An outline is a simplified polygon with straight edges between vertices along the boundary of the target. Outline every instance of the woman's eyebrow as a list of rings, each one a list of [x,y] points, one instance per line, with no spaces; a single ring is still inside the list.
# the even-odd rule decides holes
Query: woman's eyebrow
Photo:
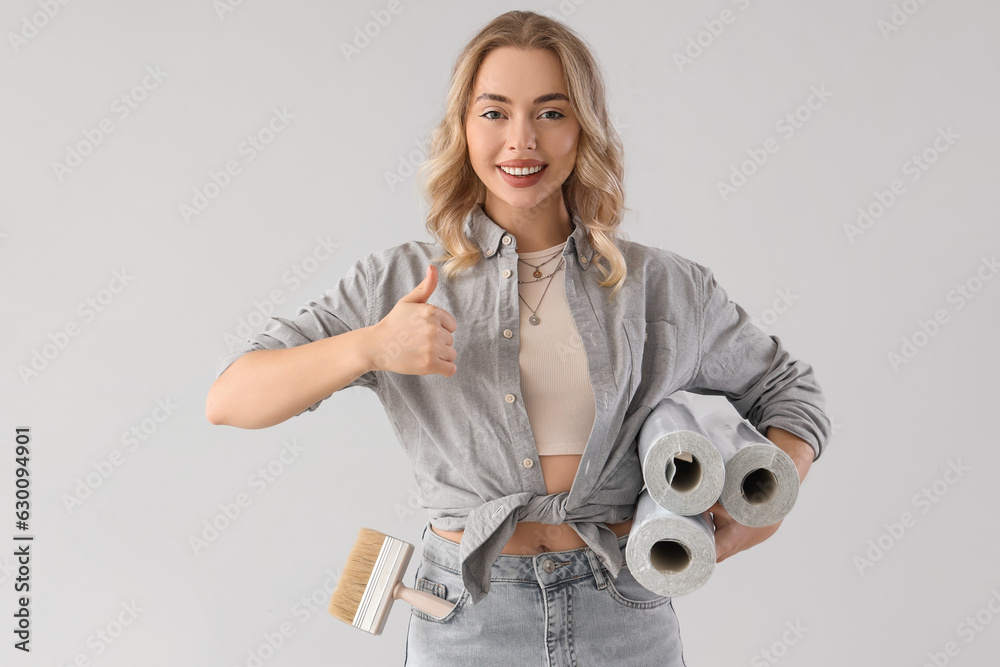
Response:
[[[535,105],[554,100],[560,100],[569,102],[569,98],[564,94],[556,92],[542,95],[536,98],[532,103]],[[474,100],[474,104],[485,99],[507,104],[511,104],[510,99],[503,95],[492,93],[483,93]]]

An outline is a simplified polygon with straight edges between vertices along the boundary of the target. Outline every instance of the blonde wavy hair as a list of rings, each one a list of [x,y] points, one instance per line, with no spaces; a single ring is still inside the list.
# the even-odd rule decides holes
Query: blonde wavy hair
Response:
[[[554,53],[562,65],[572,106],[581,126],[575,167],[561,187],[569,215],[578,214],[588,233],[588,238],[595,251],[594,261],[603,273],[602,287],[615,286],[608,299],[612,299],[620,290],[627,274],[626,262],[616,243],[618,237],[628,237],[619,227],[625,209],[623,184],[624,162],[622,142],[609,117],[606,106],[604,82],[598,65],[582,38],[564,24],[534,12],[510,11],[494,18],[476,34],[460,53],[453,68],[444,116],[432,133],[428,159],[418,167],[417,179],[430,206],[426,227],[431,236],[445,248],[445,253],[433,261],[445,261],[442,270],[449,279],[475,265],[481,258],[481,251],[464,233],[464,221],[476,204],[485,202],[487,190],[471,165],[466,137],[465,120],[479,67],[487,55],[496,48],[546,49]]]

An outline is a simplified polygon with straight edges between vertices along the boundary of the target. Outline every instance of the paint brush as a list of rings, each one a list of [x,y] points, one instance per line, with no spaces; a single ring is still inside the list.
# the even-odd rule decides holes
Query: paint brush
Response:
[[[394,600],[400,599],[431,616],[441,619],[453,610],[455,604],[428,592],[407,587],[402,581],[414,549],[413,545],[375,530],[362,527],[342,571],[328,607],[329,612],[342,621],[375,635],[380,635]]]

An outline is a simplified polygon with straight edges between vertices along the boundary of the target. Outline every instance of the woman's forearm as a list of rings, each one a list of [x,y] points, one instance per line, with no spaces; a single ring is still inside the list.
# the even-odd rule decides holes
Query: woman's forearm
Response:
[[[803,481],[814,459],[815,451],[810,444],[797,436],[783,429],[768,426],[766,437],[790,456],[798,471],[800,483]]]
[[[265,428],[282,422],[341,389],[372,368],[368,353],[370,328],[363,328],[290,348],[251,351],[239,358],[216,379],[209,391],[206,404],[206,416],[209,422],[251,429]]]

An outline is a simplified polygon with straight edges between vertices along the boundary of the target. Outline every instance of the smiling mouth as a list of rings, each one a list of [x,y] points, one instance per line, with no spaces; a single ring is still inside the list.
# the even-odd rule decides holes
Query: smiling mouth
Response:
[[[514,168],[497,165],[500,170],[509,175],[517,177],[525,177],[537,174],[545,169],[549,165],[544,165],[529,167],[516,167]]]

